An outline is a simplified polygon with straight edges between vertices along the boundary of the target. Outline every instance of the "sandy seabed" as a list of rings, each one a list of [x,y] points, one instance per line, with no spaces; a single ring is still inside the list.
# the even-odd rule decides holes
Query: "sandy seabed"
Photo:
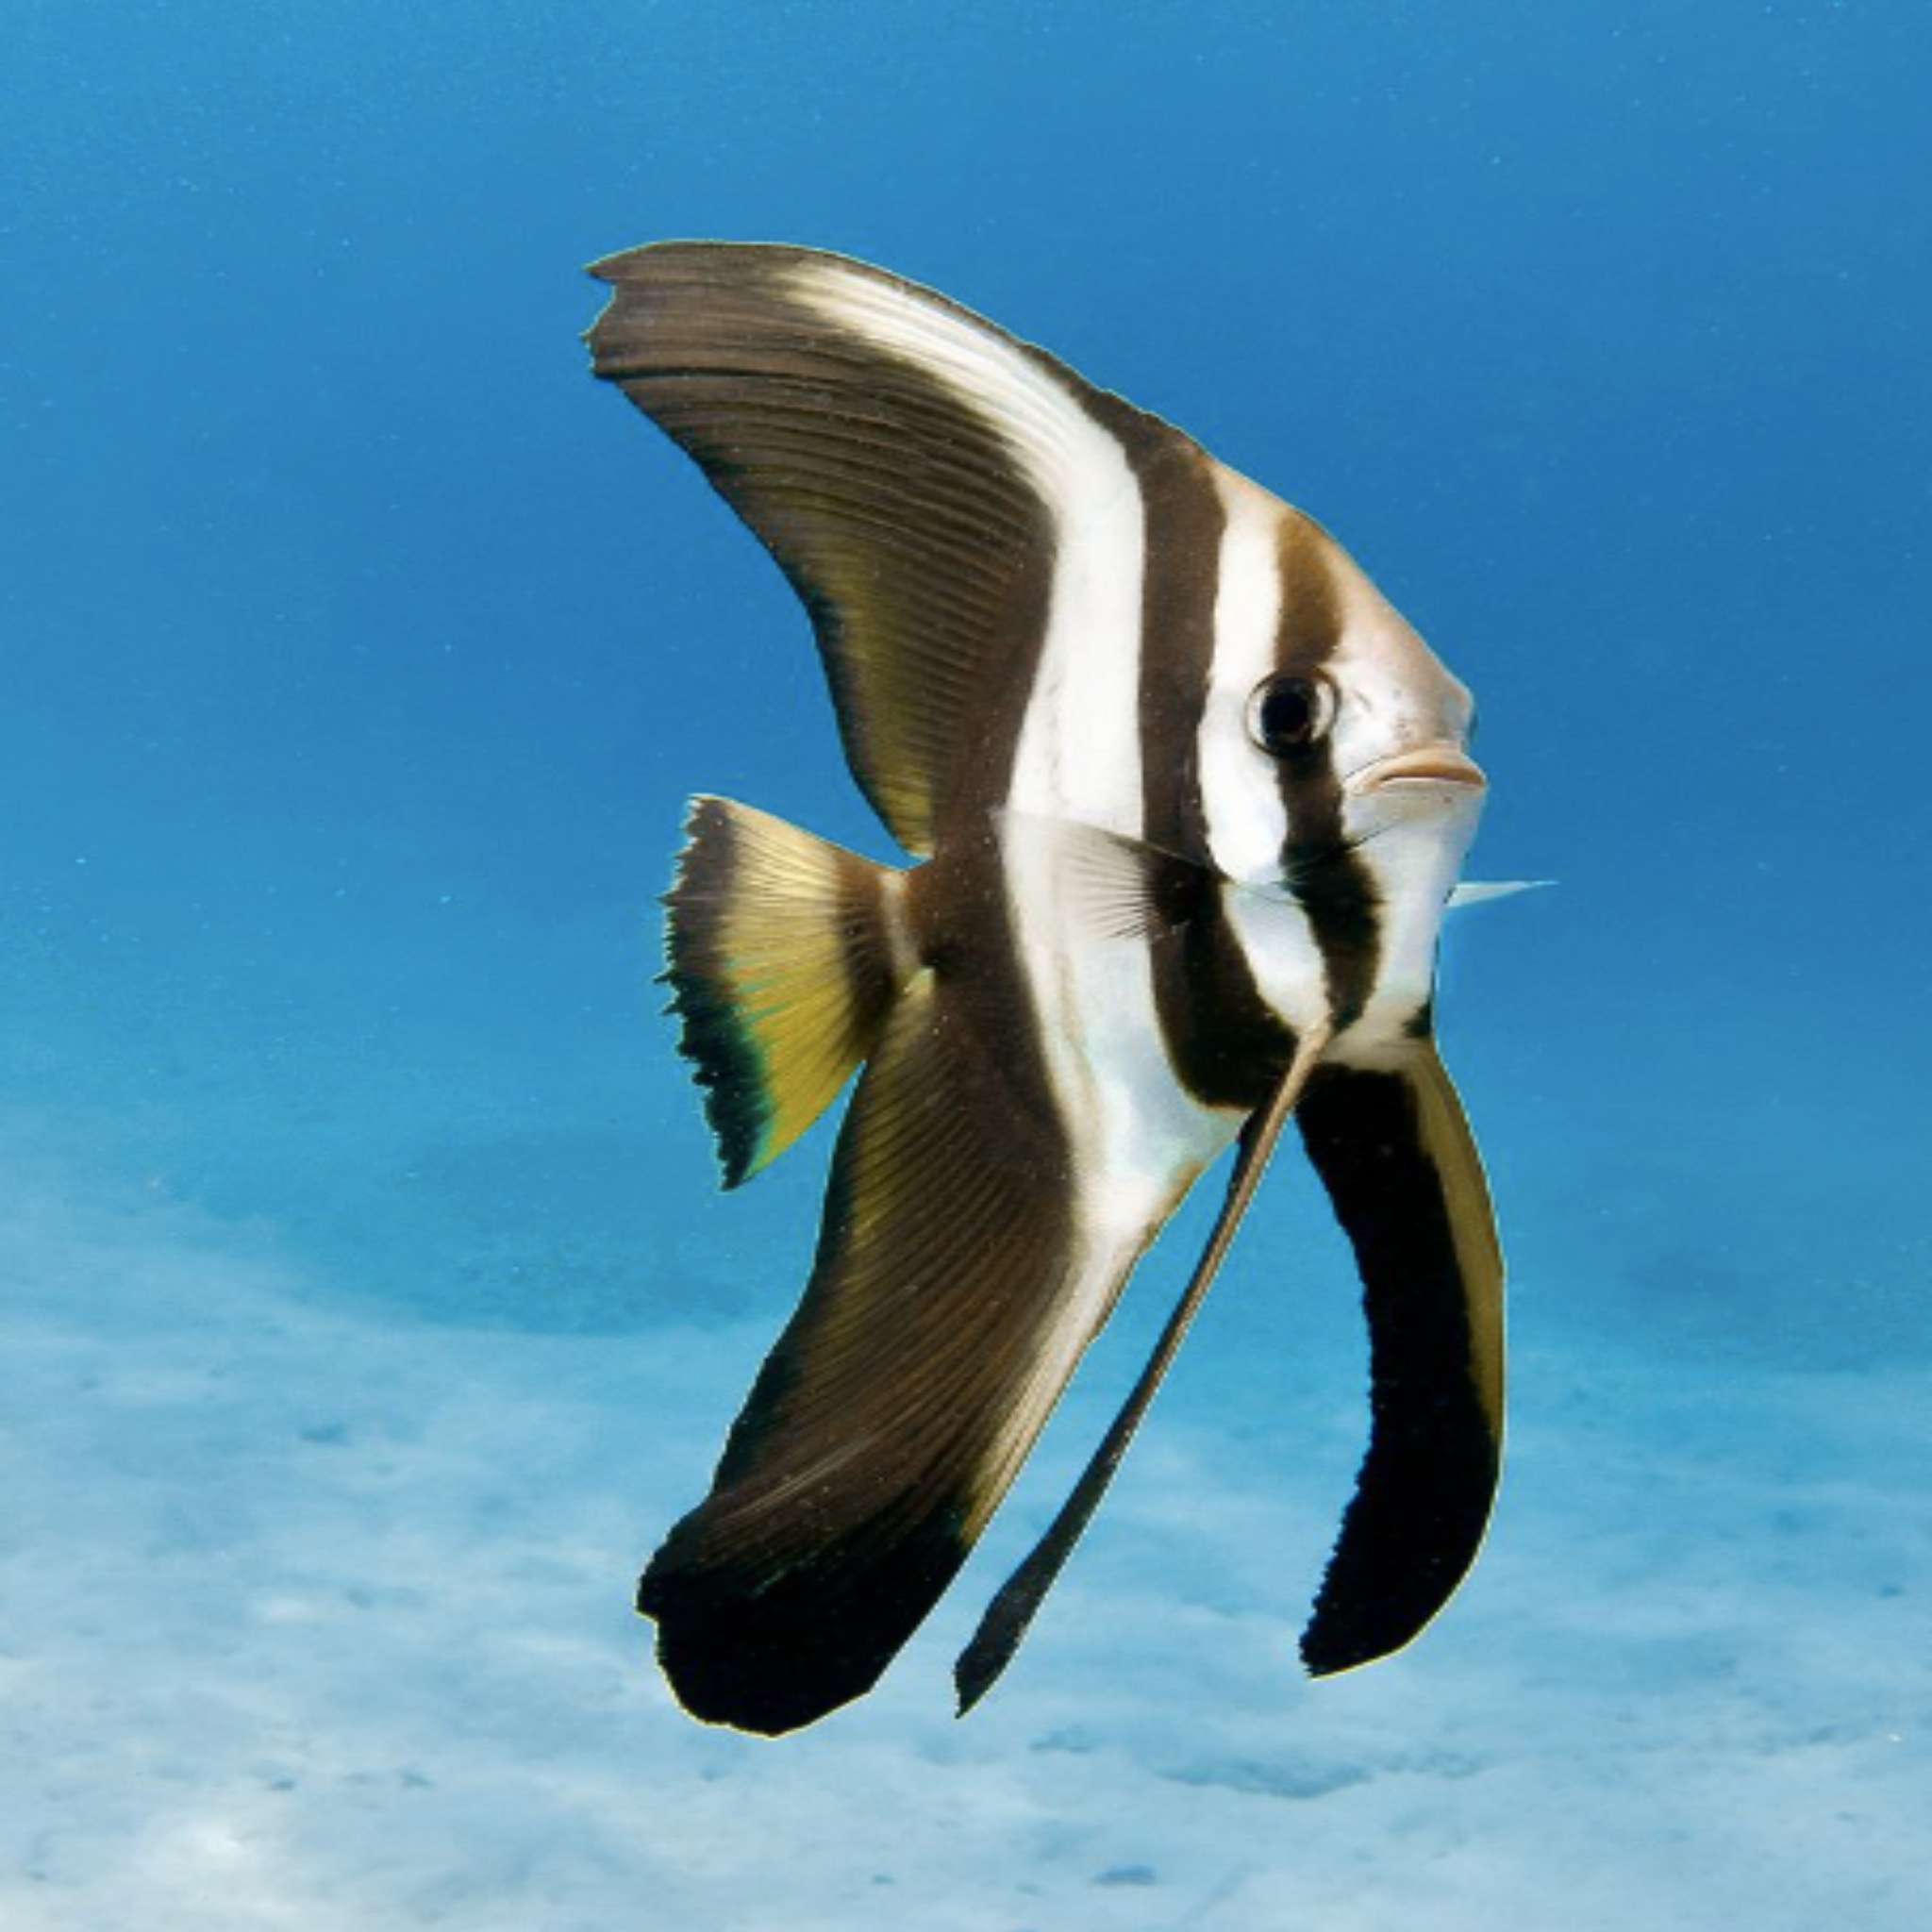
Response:
[[[0,1234],[5,1532],[0,1538],[0,1921],[12,1932],[328,1932],[454,1924],[471,1932],[845,1932],[865,1925],[953,1932],[1087,1932],[1088,1927],[1440,1932],[1507,1924],[1585,1932],[1746,1925],[1916,1932],[1932,1912],[1924,1828],[1932,1811],[1932,1491],[1924,1481],[1927,1375],[1914,1364],[1803,1373],[1774,1362],[1667,1360],[1519,1331],[1515,1434],[1506,1504],[1475,1577],[1426,1639],[1395,1661],[1319,1686],[1299,1678],[1291,1652],[1360,1425],[1357,1393],[1319,1362],[1285,1365],[1274,1413],[1221,1407],[1184,1389],[1161,1414],[1011,1674],[970,1724],[951,1719],[947,1665],[991,1587],[1044,1518],[1104,1408],[1080,1392],[1040,1458],[1046,1469],[876,1694],[808,1733],[774,1744],[695,1726],[670,1702],[627,1597],[637,1560],[694,1490],[771,1324],[741,1318],[583,1335],[408,1320],[297,1275],[272,1229],[219,1221],[156,1193],[105,1200],[73,1171],[26,1159]]]

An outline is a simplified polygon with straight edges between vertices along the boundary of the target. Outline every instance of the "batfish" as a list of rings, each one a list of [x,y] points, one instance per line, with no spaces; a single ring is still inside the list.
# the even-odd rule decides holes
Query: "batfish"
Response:
[[[1483,1539],[1499,1471],[1504,1403],[1503,1269],[1483,1168],[1434,1039],[1436,943],[1486,790],[1468,750],[1473,699],[1318,523],[1217,461],[1186,435],[937,292],[858,260],[795,246],[692,242],[640,247],[594,265],[612,296],[588,336],[595,367],[686,451],[772,554],[809,611],[851,772],[912,866],[880,865],[742,804],[697,797],[668,901],[668,987],[730,1188],[776,1158],[858,1074],[837,1141],[810,1280],[729,1433],[708,1495],[670,1531],[639,1585],[669,1683],[692,1716],[769,1735],[800,1728],[870,1690],[964,1563],[1141,1257],[1198,1176],[1236,1146],[1222,1218],[1153,1358],[1058,1521],[993,1602],[956,1673],[962,1712],[999,1674],[1107,1486],[1290,1117],[1355,1252],[1371,1333],[1372,1438],[1300,1650],[1316,1675],[1348,1670],[1407,1644],[1456,1590]]]

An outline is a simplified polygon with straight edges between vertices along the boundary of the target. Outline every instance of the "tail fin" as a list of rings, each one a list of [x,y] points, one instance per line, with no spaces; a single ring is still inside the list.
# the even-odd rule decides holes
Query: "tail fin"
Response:
[[[873,1048],[895,996],[915,967],[900,908],[906,876],[754,808],[712,796],[692,800],[674,886],[666,897],[669,1009],[682,1020],[681,1050],[694,1066],[728,1189],[740,1185],[782,1152],[817,1118]]]

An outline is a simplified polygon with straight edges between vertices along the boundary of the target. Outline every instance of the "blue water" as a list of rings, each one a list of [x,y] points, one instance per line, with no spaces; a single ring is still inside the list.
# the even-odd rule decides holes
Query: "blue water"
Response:
[[[149,5],[11,0],[0,32],[0,1920],[25,1928],[232,1927],[1163,1928],[1920,1926],[1932,1907],[1922,1830],[1932,1798],[1931,1217],[1925,1196],[1927,554],[1928,20],[1906,4],[1033,5]],[[889,858],[842,767],[805,622],[774,569],[678,455],[584,369],[591,258],[676,234],[789,240],[848,250],[944,289],[1163,415],[1332,526],[1480,697],[1491,799],[1472,872],[1562,884],[1462,918],[1449,938],[1441,1025],[1494,1179],[1515,1280],[1512,1470],[1477,1574],[1423,1643],[1377,1670],[1309,1687],[1290,1648],[1346,1494],[1366,1416],[1352,1280],[1310,1184],[1286,1161],[1108,1508],[1009,1679],[966,1726],[948,1717],[949,1657],[1109,1413],[1191,1237],[1164,1253],[963,1583],[872,1700],[776,1747],[697,1729],[673,1708],[627,1603],[637,1560],[700,1488],[724,1424],[803,1277],[825,1138],[725,1201],[653,989],[656,908],[687,792],[725,791]]]

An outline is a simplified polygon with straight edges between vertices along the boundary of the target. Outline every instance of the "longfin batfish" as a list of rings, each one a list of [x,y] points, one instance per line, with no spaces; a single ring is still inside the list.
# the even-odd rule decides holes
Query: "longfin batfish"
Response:
[[[729,1435],[708,1498],[672,1529],[639,1585],[671,1686],[693,1716],[771,1735],[805,1725],[870,1689],[964,1562],[1144,1249],[1207,1165],[1241,1140],[1228,1205],[1163,1347],[1056,1527],[993,1605],[958,1670],[962,1708],[1001,1671],[1108,1479],[1291,1111],[1360,1265],[1371,1336],[1373,1435],[1301,1651],[1317,1674],[1359,1665],[1410,1641],[1473,1562],[1492,1504],[1503,1429],[1502,1267],[1480,1160],[1432,1037],[1437,931],[1479,812],[1485,779],[1465,752],[1472,699],[1319,525],[1216,461],[1186,436],[937,293],[852,259],[793,247],[680,242],[616,255],[592,269],[614,291],[589,337],[595,367],[679,443],[770,550],[809,609],[854,775],[915,867],[885,868],[738,803],[698,798],[669,901],[669,981],[730,1187],[775,1158],[862,1068],[839,1136],[811,1280]]]

